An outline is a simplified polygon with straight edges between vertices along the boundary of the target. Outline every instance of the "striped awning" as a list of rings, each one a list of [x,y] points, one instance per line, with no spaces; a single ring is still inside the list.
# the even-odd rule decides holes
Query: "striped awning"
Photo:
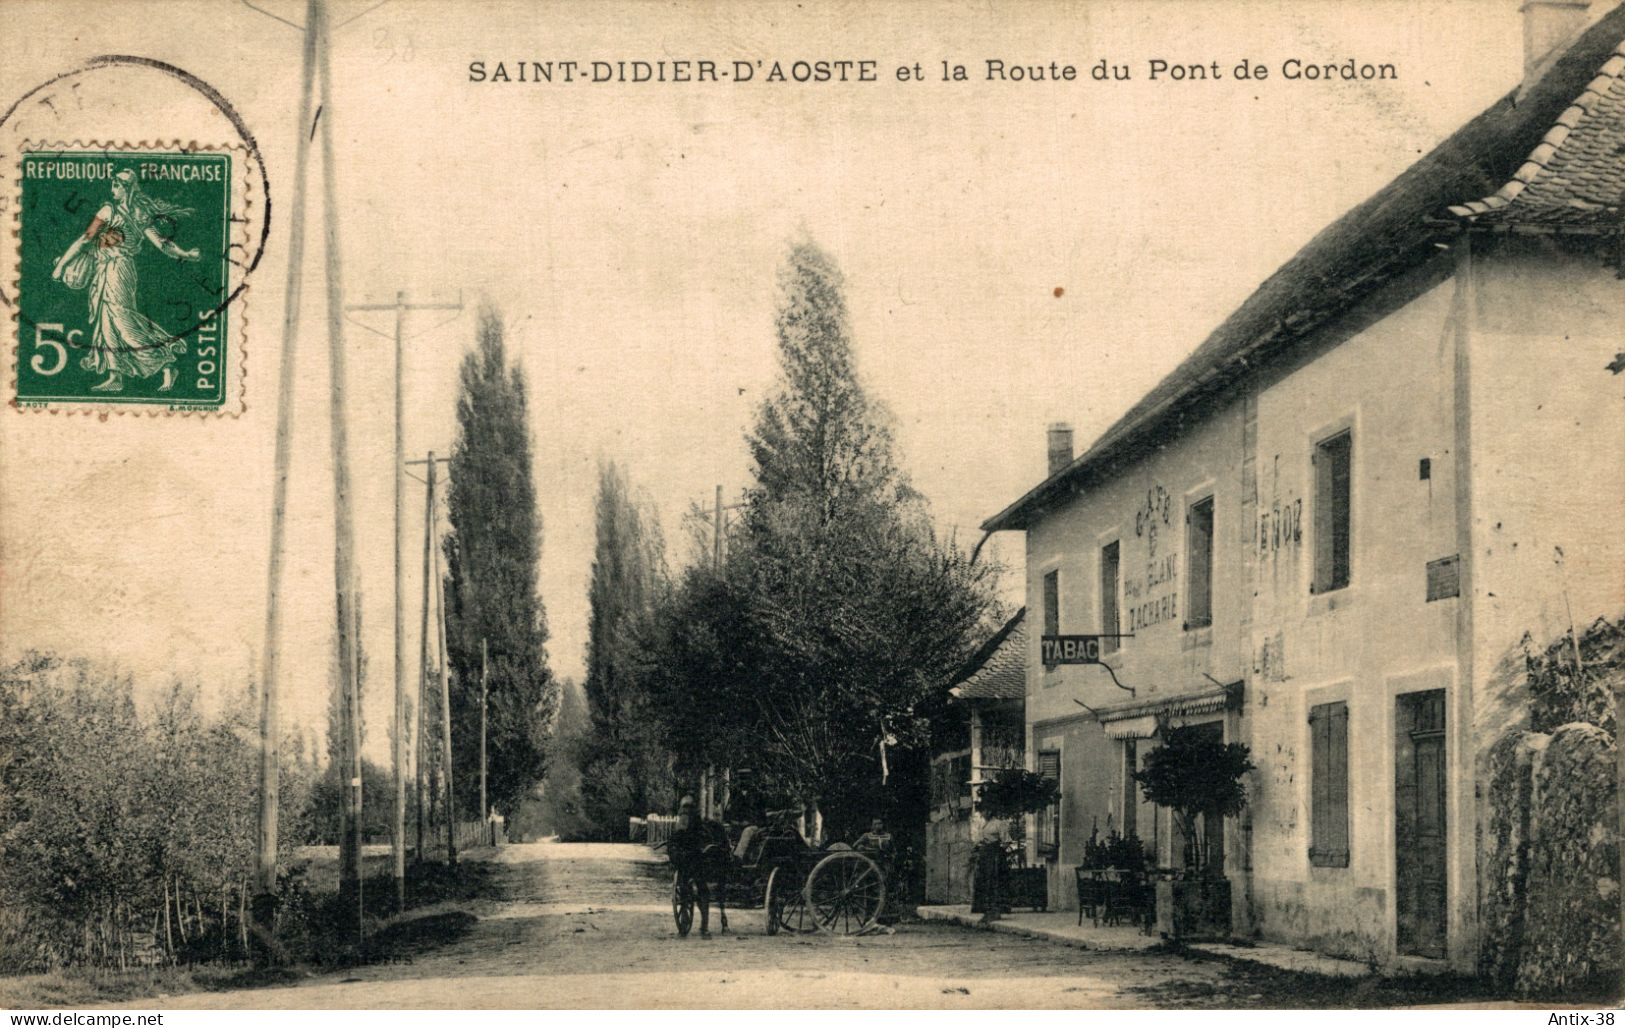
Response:
[[[1151,738],[1156,734],[1158,727],[1155,715],[1142,715],[1103,723],[1105,734],[1115,740],[1123,740]]]
[[[1098,709],[1097,715],[1108,736],[1115,739],[1148,738],[1155,734],[1157,719],[1162,718],[1183,718],[1221,712],[1229,708],[1241,706],[1243,683],[1237,682],[1227,686],[1217,686],[1187,693],[1138,698]]]

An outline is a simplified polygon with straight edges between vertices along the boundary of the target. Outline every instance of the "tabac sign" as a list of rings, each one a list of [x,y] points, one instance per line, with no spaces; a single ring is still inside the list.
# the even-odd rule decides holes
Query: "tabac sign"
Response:
[[[1045,635],[1041,637],[1042,662],[1047,666],[1071,664],[1097,664],[1101,662],[1101,641],[1105,639],[1118,639],[1132,637],[1125,634],[1097,634],[1093,635]]]

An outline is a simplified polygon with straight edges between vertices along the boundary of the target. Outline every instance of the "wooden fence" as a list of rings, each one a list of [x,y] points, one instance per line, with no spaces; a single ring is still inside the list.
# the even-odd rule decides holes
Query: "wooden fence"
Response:
[[[504,833],[500,827],[484,821],[459,821],[454,832],[456,847],[460,851],[472,848],[504,844]]]
[[[668,841],[677,821],[676,816],[665,816],[652,813],[645,818],[646,827],[645,842],[651,847],[657,847],[663,845]]]

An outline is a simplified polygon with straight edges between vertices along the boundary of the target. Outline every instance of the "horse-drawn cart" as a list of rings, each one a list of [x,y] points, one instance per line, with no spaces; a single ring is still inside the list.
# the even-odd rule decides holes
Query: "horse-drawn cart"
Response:
[[[784,822],[769,827],[747,826],[733,850],[712,851],[704,875],[719,886],[715,894],[723,900],[722,927],[727,928],[725,905],[729,882],[746,883],[750,898],[761,895],[768,934],[824,932],[852,936],[874,927],[884,907],[887,883],[885,870],[871,855],[838,843],[822,849],[809,846],[794,827]],[[692,923],[697,891],[690,876],[674,875],[673,910],[679,935],[686,935]]]

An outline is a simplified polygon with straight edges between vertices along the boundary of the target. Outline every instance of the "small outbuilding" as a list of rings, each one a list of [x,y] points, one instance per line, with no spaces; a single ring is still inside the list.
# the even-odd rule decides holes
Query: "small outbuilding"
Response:
[[[982,834],[982,820],[975,810],[975,786],[998,769],[1024,766],[1026,658],[1025,608],[1020,609],[990,638],[964,666],[950,690],[954,724],[944,733],[946,739],[932,759],[931,808],[926,832],[927,846],[926,902],[936,904],[969,904],[971,844]]]

